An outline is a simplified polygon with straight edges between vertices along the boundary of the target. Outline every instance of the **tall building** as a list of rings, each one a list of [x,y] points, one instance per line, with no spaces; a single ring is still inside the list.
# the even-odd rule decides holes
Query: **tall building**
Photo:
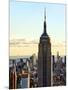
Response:
[[[16,89],[17,87],[17,80],[16,67],[14,62],[13,60],[13,65],[12,69],[9,73],[9,83],[10,81],[9,85],[9,89]]]
[[[40,38],[39,46],[38,57],[38,87],[44,87],[51,86],[51,46],[50,39],[47,33],[46,28],[46,15],[44,15],[45,19],[44,17],[44,31]]]

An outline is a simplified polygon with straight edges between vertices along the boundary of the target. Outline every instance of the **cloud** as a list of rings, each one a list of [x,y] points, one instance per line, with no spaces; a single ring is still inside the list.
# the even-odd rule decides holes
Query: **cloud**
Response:
[[[14,40],[10,40],[10,52],[11,56],[14,55],[32,55],[34,53],[38,54],[38,46],[39,40],[32,40],[20,39],[16,39]],[[51,42],[51,48],[52,54],[56,55],[56,54],[58,50],[60,54],[63,55],[65,54],[65,42],[63,41],[64,42],[60,41],[59,41],[52,39]]]
[[[10,40],[10,47],[14,47],[19,46],[17,47],[25,46],[26,47],[30,45],[31,44],[38,44],[38,41],[36,40],[29,40],[31,41],[24,39],[13,39],[15,40]]]

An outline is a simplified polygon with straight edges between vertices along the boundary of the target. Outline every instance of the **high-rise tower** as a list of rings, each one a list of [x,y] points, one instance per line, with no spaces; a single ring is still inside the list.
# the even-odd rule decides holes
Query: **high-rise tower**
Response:
[[[9,81],[10,85],[9,83],[9,89],[16,89],[17,87],[17,79],[16,66],[14,61],[13,60],[13,65],[12,69],[9,73]]]
[[[51,46],[50,39],[47,33],[46,28],[46,15],[44,15],[45,19],[44,17],[44,31],[40,38],[39,46],[38,57],[38,87],[44,87],[51,86]]]

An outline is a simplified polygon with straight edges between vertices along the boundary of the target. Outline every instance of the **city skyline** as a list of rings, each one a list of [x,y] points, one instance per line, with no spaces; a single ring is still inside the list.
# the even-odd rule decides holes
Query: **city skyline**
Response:
[[[56,4],[40,3],[17,2],[13,0],[10,3],[10,46],[9,48],[10,52],[9,57],[10,55],[9,62],[9,89],[26,88],[44,87],[59,86],[65,86],[66,84],[66,64],[65,41],[65,15],[64,11],[65,9],[63,5]]]
[[[40,3],[35,3],[29,2],[31,3],[23,2],[14,2],[13,0],[11,1],[10,2],[10,56],[14,56],[19,54],[20,55],[24,55],[36,53],[37,55],[38,49],[38,44],[39,38],[43,31],[43,27],[44,15],[44,8],[46,8],[46,16],[47,28],[47,32],[51,39],[52,47],[52,54],[55,54],[55,56],[58,50],[60,54],[61,55],[65,55],[65,5],[63,4],[56,4]],[[25,46],[22,45],[24,45],[23,41],[19,41],[20,39],[24,40],[25,44]],[[18,44],[19,44],[22,43],[20,47],[18,47]],[[14,41],[14,39],[17,43],[13,43]],[[29,42],[33,41],[32,42],[32,43]],[[59,50],[60,47],[60,52]],[[62,44],[62,48],[61,46]],[[28,44],[29,43],[31,44]],[[22,52],[23,51],[25,52]]]

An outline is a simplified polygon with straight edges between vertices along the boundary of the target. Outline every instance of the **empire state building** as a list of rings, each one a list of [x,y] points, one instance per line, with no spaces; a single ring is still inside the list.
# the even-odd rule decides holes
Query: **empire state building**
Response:
[[[46,28],[46,16],[43,17],[45,17],[44,20],[44,31],[40,38],[39,46],[38,57],[38,87],[44,87],[51,86],[51,46],[50,39],[47,33]]]

